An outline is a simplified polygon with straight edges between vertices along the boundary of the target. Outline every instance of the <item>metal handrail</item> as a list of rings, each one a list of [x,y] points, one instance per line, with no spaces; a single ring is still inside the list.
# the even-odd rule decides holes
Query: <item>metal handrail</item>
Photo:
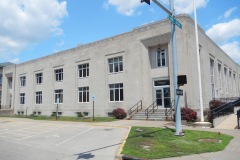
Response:
[[[138,111],[142,109],[142,100],[141,100],[138,102],[132,107],[128,110],[129,115],[130,115],[136,111],[137,114],[138,112]],[[135,110],[132,110],[133,109]]]
[[[240,98],[238,98],[238,99],[232,102],[227,103],[219,107],[212,110],[211,113],[212,119],[211,117],[212,121],[217,115],[219,118],[219,115],[223,115],[227,114],[232,113],[234,112],[233,108],[240,103]]]
[[[151,110],[153,114],[154,112],[155,107],[157,107],[157,101],[156,101],[154,102],[146,109],[145,108],[145,113],[147,116],[147,120],[149,116],[150,111],[151,113]]]
[[[165,113],[166,119],[168,116],[170,111],[171,117],[172,118],[173,118],[172,115],[172,111],[174,107],[174,100],[172,100],[171,103],[169,110],[167,109],[169,108],[165,108]]]

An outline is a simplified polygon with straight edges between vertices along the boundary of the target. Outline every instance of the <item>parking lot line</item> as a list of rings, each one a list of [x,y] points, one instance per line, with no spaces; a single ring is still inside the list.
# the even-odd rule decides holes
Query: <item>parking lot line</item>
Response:
[[[62,142],[57,144],[56,146],[58,146],[62,145],[62,144],[67,142],[79,136],[80,135],[85,133],[93,129],[95,127],[93,127],[89,128],[89,129],[78,134],[66,140],[62,141]]]
[[[47,130],[47,131],[36,134],[35,134],[31,136],[28,136],[17,140],[22,140],[30,138],[36,136],[50,132],[64,127],[66,126],[61,126],[63,127],[54,128],[56,129]]]

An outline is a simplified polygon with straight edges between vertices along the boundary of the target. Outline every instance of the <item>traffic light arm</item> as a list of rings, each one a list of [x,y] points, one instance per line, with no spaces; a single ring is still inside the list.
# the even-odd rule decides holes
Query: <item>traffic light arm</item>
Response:
[[[166,7],[156,0],[152,0],[152,1],[166,12],[170,15],[174,14],[173,13],[173,12],[166,8]]]

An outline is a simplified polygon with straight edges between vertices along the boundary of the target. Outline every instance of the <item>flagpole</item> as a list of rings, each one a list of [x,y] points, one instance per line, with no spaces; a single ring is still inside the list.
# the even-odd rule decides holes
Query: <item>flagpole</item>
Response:
[[[196,45],[197,61],[198,72],[196,73],[198,73],[199,85],[199,94],[200,108],[201,122],[204,122],[203,108],[203,104],[202,89],[201,75],[200,60],[199,49],[198,34],[197,18],[196,11],[196,7],[195,0],[193,0],[194,15],[195,27],[195,31]]]

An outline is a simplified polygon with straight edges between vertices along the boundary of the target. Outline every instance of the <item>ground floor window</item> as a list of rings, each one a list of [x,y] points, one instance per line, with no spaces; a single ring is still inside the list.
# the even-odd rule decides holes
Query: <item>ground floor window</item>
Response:
[[[85,102],[89,102],[89,87],[79,87],[79,102],[84,103]]]
[[[20,93],[20,104],[25,104],[25,93]]]
[[[42,91],[38,91],[37,93],[36,91],[36,104],[42,104]]]
[[[115,84],[109,84],[110,94],[110,101],[122,101],[124,100],[123,89],[123,83],[119,83]]]
[[[57,89],[59,90],[55,90],[55,103],[63,103],[63,89]]]

